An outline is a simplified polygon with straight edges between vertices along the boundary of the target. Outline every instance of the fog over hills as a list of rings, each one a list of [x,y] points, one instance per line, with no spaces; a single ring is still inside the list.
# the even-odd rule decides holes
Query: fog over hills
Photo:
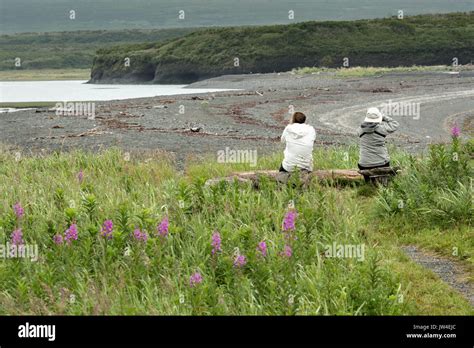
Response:
[[[136,29],[218,26],[285,24],[297,21],[318,20],[342,20],[378,18],[396,15],[400,8],[407,15],[430,13],[441,13],[474,10],[474,1],[468,0],[308,0],[171,0],[0,0],[0,33],[64,31],[110,29]],[[290,10],[294,11],[295,20],[290,20],[288,14]],[[177,13],[184,10],[185,18],[180,20]],[[75,19],[70,19],[70,11],[75,11]]]

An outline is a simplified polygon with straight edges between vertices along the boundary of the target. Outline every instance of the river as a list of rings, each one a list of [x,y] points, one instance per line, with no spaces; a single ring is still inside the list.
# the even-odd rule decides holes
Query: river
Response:
[[[197,89],[185,88],[185,85],[109,85],[87,84],[83,81],[74,81],[0,81],[0,103],[42,102],[71,101],[96,101],[117,100],[186,94],[194,94],[225,91],[225,89]]]

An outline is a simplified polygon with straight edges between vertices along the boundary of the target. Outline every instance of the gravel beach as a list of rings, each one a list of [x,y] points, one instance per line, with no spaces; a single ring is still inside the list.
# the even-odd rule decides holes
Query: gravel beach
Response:
[[[257,150],[259,154],[283,150],[279,138],[292,109],[306,113],[308,120],[317,130],[316,146],[327,146],[357,142],[356,130],[368,107],[395,104],[411,107],[409,115],[391,115],[401,123],[400,131],[388,140],[410,151],[422,151],[430,142],[443,142],[449,140],[449,129],[454,122],[461,126],[464,136],[472,136],[474,124],[474,71],[466,70],[458,73],[444,72],[421,72],[385,74],[380,76],[349,78],[339,78],[329,73],[300,75],[292,73],[283,73],[224,76],[191,84],[188,88],[216,88],[237,89],[239,91],[95,102],[95,119],[91,120],[84,116],[63,116],[48,108],[33,109],[0,114],[0,143],[29,152],[81,148],[94,151],[103,147],[118,146],[126,150],[163,150],[175,154],[178,163],[182,163],[188,155],[214,155],[227,147],[237,150]]]

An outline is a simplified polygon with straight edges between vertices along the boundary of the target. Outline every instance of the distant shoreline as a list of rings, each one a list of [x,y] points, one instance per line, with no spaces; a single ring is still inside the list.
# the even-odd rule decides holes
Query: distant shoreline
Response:
[[[327,68],[303,68],[292,70],[294,71],[279,74],[300,76],[313,75],[329,78],[342,79],[359,78],[391,74],[414,73],[448,73],[457,74],[462,71],[474,71],[474,66],[460,66],[456,67],[448,66],[415,66],[411,67],[399,67],[395,68],[375,67],[362,67],[331,69]],[[88,81],[83,77],[90,73],[90,69],[36,69],[32,70],[20,70],[5,72],[0,71],[0,83],[5,82],[28,82],[79,81]],[[244,79],[242,76],[247,76],[245,79],[252,79],[252,77],[264,79],[272,74],[250,74],[246,75],[238,75],[234,78],[232,74],[230,75],[201,81],[187,85],[182,89],[213,89],[219,86],[217,89],[232,90],[226,86],[235,84],[239,80]],[[51,98],[46,101],[12,101],[8,102],[0,100],[0,108],[43,108],[47,107],[52,108],[57,102],[72,101],[80,101],[75,99],[71,100],[63,98],[54,99],[54,92],[51,92]],[[157,87],[166,86],[168,85],[148,84],[131,84],[131,85]],[[127,98],[118,98],[118,100],[123,100],[134,99],[137,97],[131,97]],[[128,84],[114,84],[118,88]],[[101,99],[82,100],[81,101],[98,101]],[[239,89],[245,89],[249,86],[243,85]],[[178,93],[173,95],[188,94],[186,93]],[[144,96],[141,98],[148,98],[151,96]],[[113,100],[116,98],[111,98],[107,100]],[[192,94],[195,91],[188,91]],[[2,77],[7,78],[2,81]]]
[[[0,70],[0,81],[41,81],[64,80],[89,80],[90,76],[90,69],[69,69],[65,68],[63,69],[26,69],[4,70]]]

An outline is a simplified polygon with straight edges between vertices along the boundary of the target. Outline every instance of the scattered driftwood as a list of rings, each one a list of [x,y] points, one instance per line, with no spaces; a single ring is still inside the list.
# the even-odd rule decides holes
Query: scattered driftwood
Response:
[[[221,182],[233,183],[235,181],[243,183],[251,183],[254,187],[258,187],[260,177],[265,177],[281,183],[287,183],[292,175],[291,173],[286,173],[273,170],[258,170],[260,171],[240,172],[233,173],[229,176],[210,179],[206,181],[205,186],[209,187],[216,185]],[[317,178],[320,180],[334,180],[355,181],[359,181],[363,180],[363,176],[356,170],[342,170],[336,169],[334,170],[316,170],[312,172],[303,171],[299,172],[300,176],[300,180],[303,185],[307,185],[312,178]]]
[[[34,140],[47,139],[58,139],[71,138],[80,137],[91,136],[109,134],[113,134],[113,133],[109,131],[99,130],[97,126],[95,128],[87,130],[87,131],[77,134],[67,134],[61,135],[49,136],[35,137]]]
[[[372,90],[372,93],[393,93],[393,90],[390,89],[385,87],[378,87],[380,88],[376,88]]]

